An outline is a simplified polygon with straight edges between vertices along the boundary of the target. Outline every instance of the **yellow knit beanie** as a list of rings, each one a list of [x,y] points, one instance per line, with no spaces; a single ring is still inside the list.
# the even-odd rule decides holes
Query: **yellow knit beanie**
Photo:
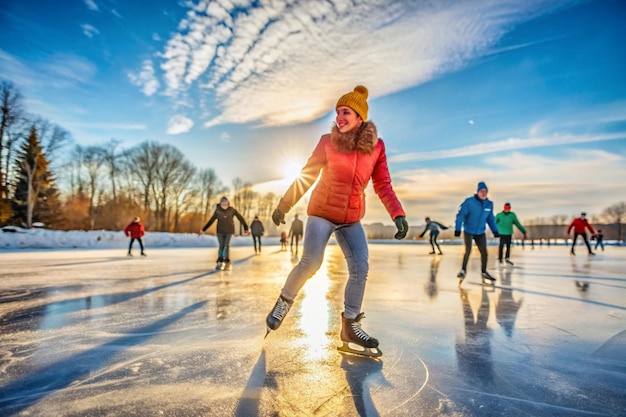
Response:
[[[363,120],[363,121],[367,121],[368,113],[368,105],[366,100],[368,96],[368,92],[367,88],[361,85],[357,85],[352,92],[347,93],[341,97],[338,101],[336,105],[336,109],[341,106],[345,106],[349,107],[355,111]]]

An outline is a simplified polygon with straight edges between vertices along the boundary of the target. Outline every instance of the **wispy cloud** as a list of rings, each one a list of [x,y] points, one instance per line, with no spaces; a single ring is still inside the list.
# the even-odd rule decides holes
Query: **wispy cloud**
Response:
[[[94,0],[84,0],[85,5],[91,10],[94,11],[99,11],[99,8],[97,4]]]
[[[141,87],[141,91],[147,96],[151,96],[157,92],[160,87],[160,81],[156,78],[154,68],[152,62],[149,60],[144,60],[141,71],[137,74],[133,73],[128,73],[128,77],[132,84]]]
[[[176,115],[169,119],[167,130],[167,134],[174,135],[189,132],[195,123],[190,119],[182,115]]]
[[[577,135],[569,134],[563,135],[555,134],[554,136],[546,137],[510,138],[502,140],[475,144],[457,148],[435,151],[408,153],[392,156],[388,158],[390,162],[402,162],[444,159],[488,154],[506,151],[510,151],[531,148],[565,145],[612,140],[621,140],[626,139],[626,132],[617,132],[592,135]]]
[[[82,24],[81,27],[83,30],[84,35],[90,38],[93,38],[93,36],[98,34],[100,33],[98,29],[97,29],[93,26],[89,24]]]
[[[205,126],[227,123],[257,122],[266,125],[284,125],[310,121],[323,115],[330,110],[336,97],[360,83],[370,87],[371,97],[382,96],[424,83],[442,74],[462,67],[473,58],[489,53],[489,49],[514,25],[551,10],[564,2],[556,1],[501,2],[490,0],[470,2],[402,2],[382,0],[355,3],[344,0],[312,0],[299,2],[202,0],[191,6],[186,18],[180,23],[178,32],[172,36],[159,56],[167,94],[175,97],[194,85],[213,90],[219,114],[206,122]]]

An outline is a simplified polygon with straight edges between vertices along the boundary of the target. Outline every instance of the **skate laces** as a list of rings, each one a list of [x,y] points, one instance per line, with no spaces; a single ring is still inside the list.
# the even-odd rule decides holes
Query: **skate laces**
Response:
[[[360,320],[365,317],[363,313],[360,313],[350,324],[352,329],[354,333],[358,338],[363,340],[366,341],[370,340],[371,338],[361,327]]]
[[[289,309],[289,303],[280,297],[279,297],[272,313],[272,316],[277,319],[281,321],[283,320]]]

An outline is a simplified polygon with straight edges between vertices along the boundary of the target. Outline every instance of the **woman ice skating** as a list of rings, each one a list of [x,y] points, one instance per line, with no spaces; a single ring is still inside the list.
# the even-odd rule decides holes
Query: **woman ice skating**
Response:
[[[500,237],[498,255],[499,264],[503,262],[503,250],[506,246],[505,257],[504,259],[508,265],[513,265],[513,263],[510,259],[510,251],[513,232],[513,226],[516,226],[523,234],[523,239],[527,239],[526,230],[519,221],[515,213],[511,211],[511,205],[508,201],[504,206],[502,211],[495,216],[495,219]]]
[[[140,246],[141,252],[141,256],[147,256],[144,251],[144,247],[142,239],[145,233],[144,225],[141,222],[139,217],[135,217],[132,222],[127,225],[124,230],[125,235],[130,238],[130,241],[127,256],[132,256],[132,247],[135,240],[137,240]]]
[[[222,197],[213,215],[202,229],[200,233],[204,233],[217,220],[217,229],[216,234],[219,245],[216,269],[227,270],[231,269],[231,262],[229,256],[230,241],[235,231],[234,216],[243,224],[245,234],[248,234],[248,226],[245,220],[237,210],[230,206],[230,203],[227,197]]]
[[[588,250],[589,255],[596,255],[592,251],[587,237],[586,230],[587,228],[592,235],[596,233],[592,226],[589,223],[586,218],[586,213],[582,212],[580,217],[573,220],[566,231],[569,236],[573,228],[574,232],[574,236],[573,241],[571,248],[571,255],[575,255],[575,249],[576,243],[578,236],[582,236],[585,244]]]
[[[255,254],[261,252],[261,238],[264,234],[264,228],[262,223],[256,215],[250,225],[250,232],[252,236],[255,250]],[[258,251],[257,248],[257,242],[258,244]]]
[[[488,189],[485,183],[481,181],[477,186],[477,192],[473,196],[466,199],[460,206],[456,216],[455,229],[455,236],[460,236],[462,228],[464,232],[465,253],[463,258],[462,267],[458,275],[460,285],[466,275],[466,269],[471,250],[473,240],[476,244],[481,254],[481,268],[483,284],[492,284],[496,279],[487,272],[487,242],[485,233],[486,225],[488,224],[495,237],[499,237],[499,233],[493,213],[493,204],[487,197]]]
[[[365,233],[360,221],[365,213],[365,200],[364,191],[371,178],[374,189],[397,228],[396,239],[403,239],[409,231],[403,208],[392,187],[387,162],[384,142],[378,138],[376,126],[368,118],[368,89],[358,85],[354,90],[340,97],[336,104],[336,118],[330,134],[323,135],[303,169],[299,178],[294,181],[280,201],[272,216],[275,225],[285,224],[285,215],[314,183],[321,176],[310,197],[302,258],[289,274],[274,307],[266,318],[267,331],[276,330],[281,324],[303,285],[320,267],[328,241],[333,233],[347,260],[349,275],[344,294],[344,310],[342,314],[341,345],[339,351],[373,357],[380,356],[379,342],[360,327],[364,314],[361,310],[368,270],[368,247]]]
[[[441,230],[445,230],[449,228],[436,221],[431,221],[429,217],[425,218],[426,225],[424,230],[419,237],[422,238],[426,232],[430,231],[430,237],[429,242],[432,248],[431,254],[435,254],[435,247],[436,245],[439,255],[443,254],[437,241],[437,238]]]

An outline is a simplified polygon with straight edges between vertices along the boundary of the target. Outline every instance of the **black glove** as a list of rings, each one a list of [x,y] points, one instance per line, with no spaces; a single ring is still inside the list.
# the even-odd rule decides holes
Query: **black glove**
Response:
[[[394,218],[394,221],[398,231],[397,232],[394,236],[394,238],[400,240],[406,237],[406,236],[408,232],[408,223],[405,218],[405,216],[398,216]]]
[[[493,234],[495,238],[499,238],[500,236],[499,232],[494,232]]]
[[[278,226],[282,223],[283,224],[285,224],[285,219],[284,221],[285,216],[284,213],[282,213],[278,208],[276,209],[275,209],[272,215],[272,219],[275,225]]]
[[[455,230],[454,235],[454,236],[459,237],[461,235],[461,231],[459,230]]]

